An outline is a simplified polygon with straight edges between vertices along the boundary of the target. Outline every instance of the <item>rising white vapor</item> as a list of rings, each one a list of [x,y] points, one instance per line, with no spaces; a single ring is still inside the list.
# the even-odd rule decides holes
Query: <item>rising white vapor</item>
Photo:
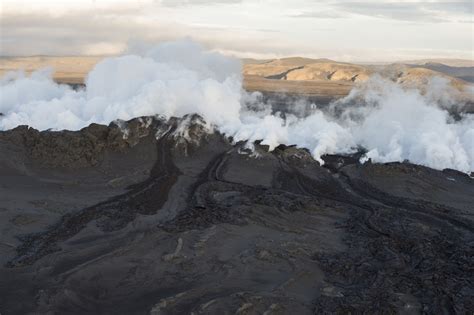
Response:
[[[60,130],[65,129],[76,130],[93,123],[107,124],[116,119],[126,120],[139,116],[161,115],[169,117],[195,113],[200,114],[209,124],[237,141],[244,140],[251,142],[259,140],[273,148],[280,144],[293,144],[310,149],[314,157],[322,163],[321,156],[325,154],[350,153],[361,147],[367,150],[366,158],[376,162],[401,161],[406,160],[438,169],[452,168],[467,172],[474,171],[474,118],[472,114],[465,114],[456,122],[445,108],[448,103],[446,93],[439,93],[440,87],[436,85],[436,93],[428,91],[422,95],[417,89],[407,90],[394,83],[376,76],[366,84],[353,90],[350,95],[326,108],[315,108],[309,115],[302,117],[289,114],[273,114],[253,96],[242,90],[241,66],[238,60],[205,51],[197,44],[190,41],[181,41],[161,44],[142,56],[132,55],[106,59],[98,64],[89,74],[86,81],[87,89],[78,91],[53,82],[49,72],[38,72],[26,77],[20,73],[9,74],[1,80],[0,115],[0,129],[5,130],[21,125],[28,125],[41,130],[49,129]]]

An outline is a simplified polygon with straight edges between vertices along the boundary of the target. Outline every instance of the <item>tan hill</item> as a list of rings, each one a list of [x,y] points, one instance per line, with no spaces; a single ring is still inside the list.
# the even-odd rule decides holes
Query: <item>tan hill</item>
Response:
[[[293,81],[343,81],[354,82],[367,80],[369,76],[374,72],[365,66],[346,63],[337,62],[327,59],[288,58],[284,59],[279,59],[264,63],[258,64],[246,64],[244,67],[244,75],[254,75],[263,77],[269,79],[273,79]]]
[[[309,64],[302,68],[292,71],[285,76],[287,80],[312,80],[327,81],[325,80],[334,81],[349,81],[353,82],[364,81],[368,79],[371,73],[371,71],[362,66],[331,62],[321,62],[317,63]]]
[[[404,68],[397,79],[396,82],[409,86],[417,87],[418,86],[422,86],[428,84],[430,79],[434,77],[438,77],[443,78],[451,82],[452,85],[459,88],[465,85],[466,82],[439,72],[424,68],[418,67],[414,68]]]
[[[473,85],[463,80],[435,70],[422,66],[399,64],[380,66],[360,65],[333,61],[328,59],[315,59],[296,57],[268,60],[243,59],[244,88],[250,91],[260,91],[272,93],[285,93],[299,95],[321,96],[327,99],[340,97],[348,94],[352,87],[359,82],[367,80],[371,75],[378,73],[384,77],[408,87],[417,87],[422,89],[428,85],[431,77],[441,77],[447,79],[455,89],[459,91],[466,99],[473,100]],[[28,73],[46,67],[52,67],[54,71],[54,78],[57,82],[72,84],[83,84],[86,74],[104,57],[58,57],[36,56],[34,57],[6,57],[0,58],[0,76],[9,71],[23,69]]]
[[[433,63],[441,64],[452,67],[474,67],[474,60],[464,59],[455,59],[443,58],[440,58],[436,59],[426,59],[412,60],[400,61],[399,63],[405,64],[416,65],[423,65]]]
[[[263,77],[251,75],[244,75],[244,88],[248,91],[258,91],[266,93],[275,93],[277,94],[282,93],[310,97],[323,101],[328,101],[337,98],[343,97],[347,95],[353,87],[353,82],[331,81],[300,81],[280,80],[268,79]]]
[[[334,62],[328,59],[314,59],[298,57],[289,57],[291,58],[286,58],[270,60],[264,62],[258,63],[254,62],[252,63],[248,63],[244,62],[244,69],[243,71],[245,75],[255,75],[271,79],[283,79],[287,73],[297,70],[299,70],[311,64],[321,64],[329,62]]]
[[[319,59],[315,59],[299,57],[287,57],[289,58],[285,58],[272,60],[266,63],[267,65],[272,66],[285,66],[298,67],[307,65],[320,62],[333,62],[330,60],[325,58]]]
[[[258,64],[246,64],[244,68],[244,75],[249,76],[259,76],[266,79],[293,81],[313,81],[313,84],[330,81],[341,82],[362,82],[368,80],[371,75],[377,73],[384,77],[396,82],[412,87],[418,86],[420,87],[429,83],[430,79],[434,77],[441,77],[447,79],[455,88],[462,89],[465,85],[469,85],[466,81],[443,72],[434,70],[427,67],[401,64],[394,64],[381,66],[361,65],[337,62],[325,59],[317,59],[289,58],[287,59],[280,59]]]
[[[271,78],[282,77],[288,72],[295,69],[295,66],[281,65],[269,65],[266,63],[262,64],[245,64],[243,67],[243,71],[244,75],[257,76],[267,78]]]
[[[260,64],[265,63],[271,61],[271,59],[263,59],[245,58],[241,59],[241,60],[244,65],[247,64]]]
[[[60,82],[74,84],[80,84],[84,82],[84,79],[88,72],[104,57],[94,56],[66,56],[62,57],[42,56],[35,56],[31,57],[4,57],[0,58],[0,76],[3,76],[7,72],[12,71],[23,70],[28,73],[44,68],[51,67],[54,71],[54,79]]]
[[[414,66],[424,68],[443,73],[447,75],[461,79],[468,82],[474,83],[474,66],[468,67],[449,66],[444,64],[438,63],[427,63],[423,65],[418,65]]]

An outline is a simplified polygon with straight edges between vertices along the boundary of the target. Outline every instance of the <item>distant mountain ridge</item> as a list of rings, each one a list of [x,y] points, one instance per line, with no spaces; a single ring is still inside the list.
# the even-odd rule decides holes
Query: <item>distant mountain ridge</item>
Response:
[[[460,59],[440,58],[436,58],[431,59],[427,59],[411,60],[400,61],[396,63],[398,63],[418,65],[423,65],[432,63],[437,64],[441,64],[452,67],[474,67],[474,60],[470,59]]]
[[[469,99],[473,98],[470,86],[474,80],[474,62],[470,60],[450,59],[427,59],[401,62],[383,65],[377,64],[372,65],[340,62],[324,58],[316,59],[301,57],[287,57],[289,58],[258,60],[254,59],[242,59],[244,80],[244,88],[250,91],[257,91],[303,95],[321,96],[327,99],[337,98],[348,94],[354,84],[365,81],[376,72],[392,80],[405,85],[414,86],[425,85],[429,82],[429,78],[436,76],[448,79],[456,89],[463,91]],[[35,56],[31,57],[0,57],[0,76],[9,71],[24,69],[27,73],[50,66],[54,71],[53,77],[57,82],[75,85],[83,85],[88,72],[103,58],[95,56],[70,56],[64,57],[42,56]]]
[[[469,82],[474,83],[474,66],[466,67],[451,66],[440,63],[426,63],[423,65],[413,65],[413,67],[419,67],[443,73],[463,80]]]

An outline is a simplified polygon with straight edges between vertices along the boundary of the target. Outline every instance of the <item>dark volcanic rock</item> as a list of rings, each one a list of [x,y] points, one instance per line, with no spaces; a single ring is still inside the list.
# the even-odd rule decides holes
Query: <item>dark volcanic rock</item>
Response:
[[[257,143],[255,152],[249,152],[241,144],[234,145],[220,134],[209,132],[199,116],[188,116],[181,119],[141,118],[108,126],[92,125],[77,132],[40,132],[24,127],[0,133],[0,261],[0,314],[50,313],[71,314],[216,314],[425,313],[469,313],[473,311],[473,226],[474,182],[468,175],[451,170],[439,171],[407,163],[358,164],[359,157],[325,156],[323,167],[304,150],[282,145],[271,153]]]

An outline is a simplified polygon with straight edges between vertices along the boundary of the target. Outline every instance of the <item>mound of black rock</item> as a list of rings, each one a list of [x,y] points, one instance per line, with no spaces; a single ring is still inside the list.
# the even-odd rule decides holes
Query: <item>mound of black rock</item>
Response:
[[[190,314],[243,314],[400,313],[411,314],[470,313],[474,311],[474,272],[472,263],[474,252],[474,180],[466,174],[451,170],[439,171],[407,163],[359,164],[360,156],[325,156],[322,166],[305,150],[281,145],[273,151],[257,143],[252,151],[243,143],[235,143],[207,126],[198,115],[179,118],[142,117],[127,122],[117,121],[108,126],[92,125],[79,131],[41,132],[25,126],[0,133],[0,313],[5,314]]]

